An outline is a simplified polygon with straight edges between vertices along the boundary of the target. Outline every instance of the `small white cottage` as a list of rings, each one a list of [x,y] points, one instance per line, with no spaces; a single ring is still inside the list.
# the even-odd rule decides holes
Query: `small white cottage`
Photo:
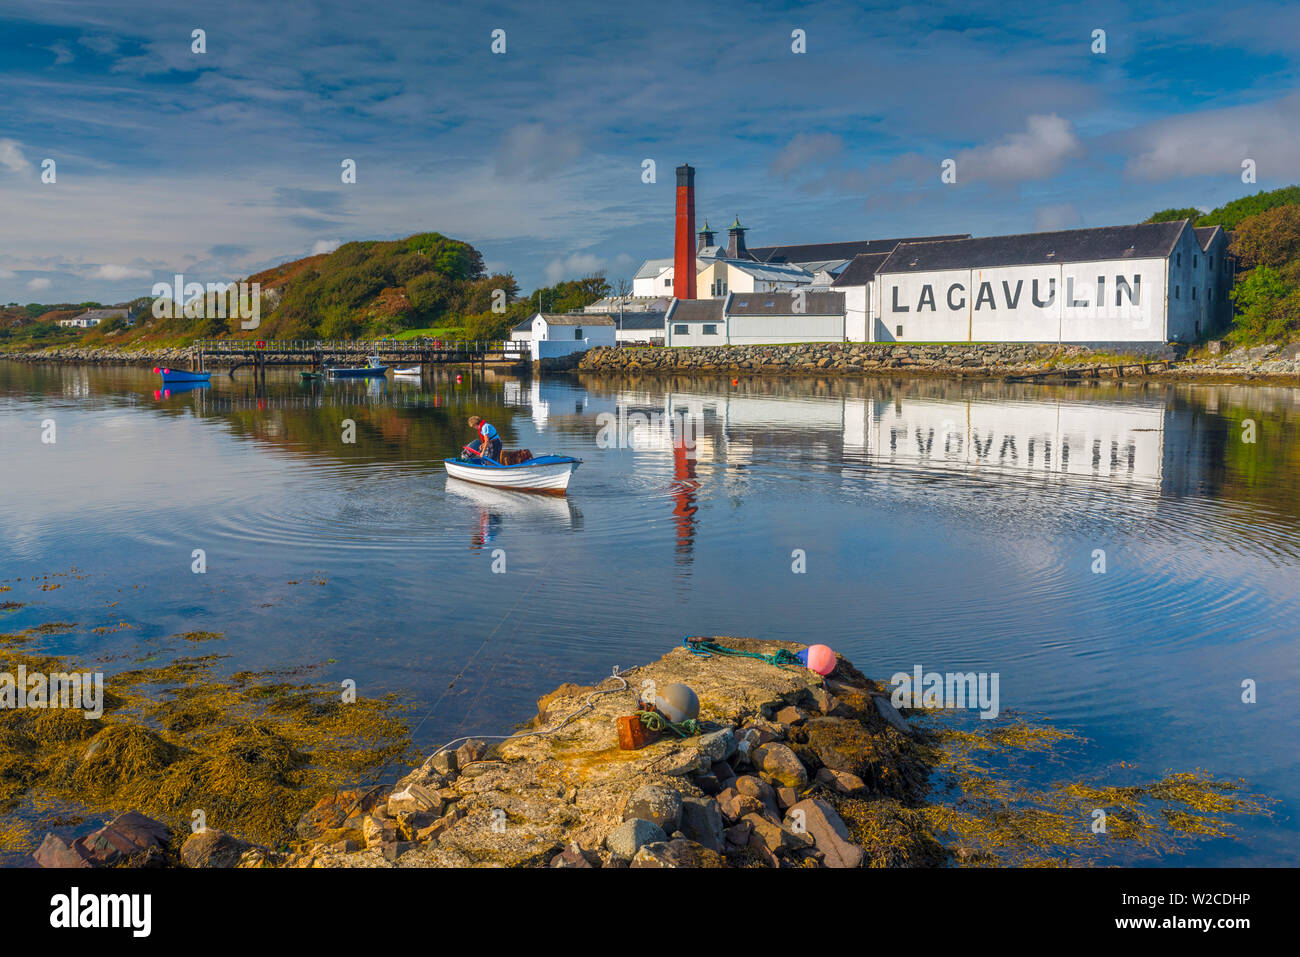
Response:
[[[564,356],[598,347],[614,347],[616,343],[616,322],[610,315],[586,313],[556,314],[537,313],[532,320],[531,355],[533,361]]]

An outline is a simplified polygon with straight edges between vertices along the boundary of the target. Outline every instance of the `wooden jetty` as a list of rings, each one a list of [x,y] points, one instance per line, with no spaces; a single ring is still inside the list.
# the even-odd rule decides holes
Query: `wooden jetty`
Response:
[[[304,366],[320,371],[331,365],[363,365],[369,356],[377,355],[390,363],[417,363],[423,365],[477,365],[484,370],[488,361],[513,363],[526,361],[528,356],[526,344],[516,342],[448,341],[429,339],[396,340],[392,339],[350,341],[328,340],[201,339],[193,345],[198,370],[204,370],[211,366],[223,368],[232,374],[238,367],[251,366],[259,378],[270,366]]]

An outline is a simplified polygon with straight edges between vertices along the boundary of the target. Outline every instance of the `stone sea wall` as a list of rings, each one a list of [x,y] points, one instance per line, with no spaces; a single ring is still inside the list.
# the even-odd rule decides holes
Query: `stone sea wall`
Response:
[[[1300,344],[1264,346],[1201,356],[1192,362],[1184,359],[1187,347],[1130,343],[1079,345],[1002,343],[909,344],[905,343],[813,343],[792,345],[594,349],[582,355],[577,372],[649,374],[733,373],[791,375],[889,375],[994,378],[1051,374],[1067,375],[1092,368],[1101,369],[1100,375],[1124,376],[1151,375],[1192,380],[1234,379],[1289,380],[1300,377]]]
[[[798,374],[816,373],[855,374],[888,371],[945,375],[994,375],[1033,371],[1052,359],[1082,359],[1095,351],[1090,347],[1019,343],[971,344],[825,343],[784,345],[617,349],[601,348],[587,352],[578,367],[582,371],[638,371],[642,372],[729,371]]]
[[[171,347],[135,350],[68,346],[24,352],[0,352],[0,359],[32,363],[52,363],[56,364],[169,366],[188,367],[196,355],[195,351],[187,347]]]

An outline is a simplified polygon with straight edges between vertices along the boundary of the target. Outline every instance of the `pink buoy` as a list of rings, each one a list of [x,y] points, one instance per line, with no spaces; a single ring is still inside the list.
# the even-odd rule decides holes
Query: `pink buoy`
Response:
[[[815,644],[797,654],[798,659],[811,670],[823,676],[829,675],[834,669],[836,665],[836,656],[832,649],[825,645]]]

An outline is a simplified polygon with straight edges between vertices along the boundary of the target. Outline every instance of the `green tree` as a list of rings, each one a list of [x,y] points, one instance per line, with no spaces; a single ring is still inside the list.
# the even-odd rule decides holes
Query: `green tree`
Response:
[[[1281,270],[1285,277],[1293,280],[1299,278],[1300,266],[1300,204],[1289,204],[1271,209],[1243,219],[1234,231],[1230,252],[1237,257],[1244,268],[1251,268],[1262,265]]]
[[[1201,210],[1193,207],[1186,208],[1174,208],[1161,211],[1154,214],[1144,222],[1155,223],[1175,221],[1186,219],[1190,220],[1194,223],[1204,215]]]
[[[1276,269],[1262,264],[1251,271],[1233,288],[1232,297],[1236,306],[1231,339],[1242,344],[1282,339],[1300,330],[1300,287],[1285,280]]]

